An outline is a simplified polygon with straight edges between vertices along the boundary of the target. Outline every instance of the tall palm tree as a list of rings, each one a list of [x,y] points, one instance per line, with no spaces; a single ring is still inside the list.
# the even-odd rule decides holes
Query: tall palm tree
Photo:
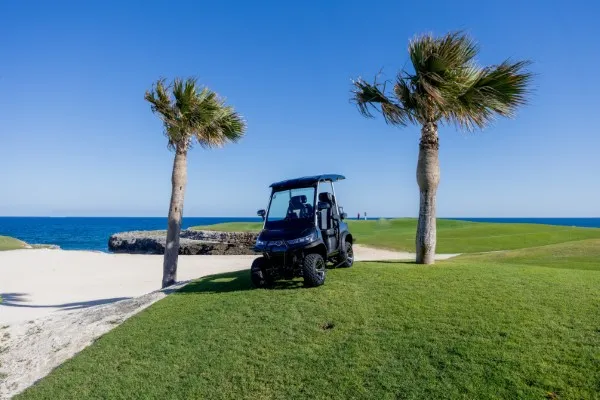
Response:
[[[177,263],[180,244],[180,232],[184,201],[184,196],[187,177],[187,154],[194,143],[198,143],[201,147],[207,148],[220,147],[229,142],[236,142],[244,135],[246,124],[242,117],[230,106],[225,105],[224,101],[214,92],[206,88],[199,88],[195,79],[191,78],[184,80],[177,78],[170,84],[166,85],[164,80],[158,80],[153,86],[151,90],[145,93],[145,98],[151,105],[151,110],[162,120],[170,149],[174,150],[175,154],[172,175],[172,190],[168,218],[168,227],[164,257],[162,288],[169,286],[176,282]]]
[[[421,133],[417,171],[417,182],[420,189],[420,204],[416,240],[416,262],[422,264],[434,264],[436,241],[436,193],[440,177],[438,152],[439,146],[438,123],[450,123],[469,131],[487,126],[497,116],[513,117],[517,107],[525,103],[532,74],[526,71],[529,61],[511,62],[507,60],[498,65],[479,67],[474,59],[478,52],[477,44],[462,32],[452,32],[438,38],[429,34],[417,36],[409,42],[408,50],[413,71],[400,70],[389,92],[386,83],[378,83],[376,78],[372,85],[359,78],[353,82],[353,100],[357,105],[359,112],[366,117],[373,118],[372,110],[382,114],[387,124],[405,126],[410,123],[421,125]]]

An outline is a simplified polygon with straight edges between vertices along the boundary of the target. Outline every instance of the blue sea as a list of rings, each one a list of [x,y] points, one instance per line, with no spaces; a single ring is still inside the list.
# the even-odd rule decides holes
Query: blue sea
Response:
[[[0,217],[0,235],[15,237],[31,244],[52,244],[57,245],[66,250],[85,250],[108,251],[108,239],[112,233],[136,230],[164,230],[167,226],[167,219],[158,217],[16,217]],[[600,228],[600,218],[452,218],[455,219],[480,222],[511,223],[532,223],[556,225]],[[208,225],[226,222],[246,222],[261,221],[259,218],[195,217],[183,218],[182,228],[199,225]]]
[[[167,218],[155,217],[0,217],[0,235],[14,237],[31,244],[55,244],[66,250],[85,250],[108,251],[108,239],[113,233],[137,230],[167,230]],[[259,217],[252,218],[184,217],[182,223],[182,229],[199,225],[208,225],[226,222],[244,222],[261,221]]]

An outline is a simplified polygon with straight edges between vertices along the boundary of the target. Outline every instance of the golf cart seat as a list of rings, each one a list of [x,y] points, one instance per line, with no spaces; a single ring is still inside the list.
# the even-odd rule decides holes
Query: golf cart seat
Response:
[[[296,196],[292,196],[289,202],[288,214],[292,218],[309,218],[314,215],[311,205],[307,204],[307,197],[304,195],[300,195]]]
[[[335,233],[334,232],[333,225],[332,217],[333,218],[334,207],[334,203],[332,194],[327,192],[319,193],[318,200],[320,203],[324,203],[329,206],[319,211],[319,223],[320,229],[329,235],[331,230],[331,234]]]
[[[323,203],[326,204],[326,208],[320,209],[318,216],[319,227],[322,233],[324,241],[329,251],[333,251],[338,248],[333,219],[335,203],[335,200],[332,194],[327,192],[321,192],[318,197],[319,203]]]

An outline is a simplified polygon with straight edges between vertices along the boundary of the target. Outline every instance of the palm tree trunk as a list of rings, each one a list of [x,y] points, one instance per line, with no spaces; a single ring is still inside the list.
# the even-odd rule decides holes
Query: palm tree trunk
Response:
[[[162,287],[164,288],[173,285],[176,281],[177,266],[180,243],[180,234],[184,200],[185,188],[187,180],[187,146],[184,144],[178,144],[176,148],[172,176],[172,190],[168,218],[168,226],[163,266],[163,274]]]
[[[433,264],[435,260],[436,240],[436,193],[440,178],[439,157],[438,158],[439,142],[437,131],[437,124],[432,121],[423,125],[421,132],[421,136],[417,172],[417,180],[420,190],[420,203],[418,223],[416,237],[416,263],[421,264]]]

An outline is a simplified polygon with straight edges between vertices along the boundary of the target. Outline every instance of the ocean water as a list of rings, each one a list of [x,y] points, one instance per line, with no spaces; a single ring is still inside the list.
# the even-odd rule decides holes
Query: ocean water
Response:
[[[155,217],[25,217],[0,217],[0,235],[9,236],[17,238],[31,244],[55,244],[66,250],[85,250],[108,251],[108,239],[113,233],[137,230],[167,230],[167,218]],[[246,218],[192,217],[188,218],[184,217],[182,223],[183,229],[193,226],[202,225],[208,225],[226,222],[245,222],[260,221],[260,217]]]
[[[28,243],[37,244],[55,244],[66,250],[85,250],[108,251],[108,239],[112,233],[136,230],[165,230],[167,226],[167,219],[156,217],[69,217],[65,218],[49,217],[0,217],[0,235],[15,237]],[[478,222],[513,223],[529,223],[600,228],[600,218],[452,218]],[[182,229],[198,225],[208,225],[226,222],[245,222],[260,221],[259,217],[249,218],[205,217],[183,217]]]

